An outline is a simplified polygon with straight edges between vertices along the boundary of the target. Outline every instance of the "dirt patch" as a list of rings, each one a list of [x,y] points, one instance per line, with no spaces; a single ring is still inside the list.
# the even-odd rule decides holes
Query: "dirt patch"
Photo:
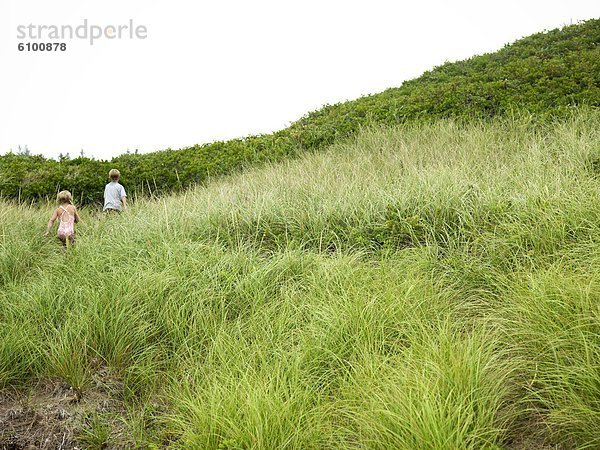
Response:
[[[116,394],[120,385],[115,377],[111,377],[107,370],[101,370],[96,374],[91,387],[80,393],[72,389],[62,381],[54,380],[39,381],[26,391],[5,390],[0,392],[0,450],[76,450],[87,448],[121,449],[130,447],[125,441],[124,426],[118,418],[125,414],[122,402],[118,400]]]
[[[532,408],[527,415],[521,418],[517,423],[513,425],[514,433],[512,438],[507,446],[507,450],[567,450],[573,448],[573,446],[563,445],[557,444],[550,436],[551,434],[543,415]]]

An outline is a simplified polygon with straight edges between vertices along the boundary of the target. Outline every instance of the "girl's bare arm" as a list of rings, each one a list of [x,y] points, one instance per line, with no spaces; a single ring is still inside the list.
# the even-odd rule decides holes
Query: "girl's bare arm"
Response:
[[[47,225],[47,229],[45,234],[48,235],[54,223],[58,217],[58,207],[54,212]]]
[[[75,207],[74,214],[74,219],[75,223],[79,223],[81,219],[80,218],[76,209]]]

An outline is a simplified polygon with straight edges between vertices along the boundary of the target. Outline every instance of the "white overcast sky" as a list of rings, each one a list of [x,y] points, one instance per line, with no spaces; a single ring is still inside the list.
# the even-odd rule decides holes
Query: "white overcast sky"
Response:
[[[210,0],[0,0],[0,154],[27,145],[32,152],[54,157],[62,152],[77,156],[82,148],[87,156],[109,158],[129,150],[151,151],[275,131],[325,104],[350,99],[396,86],[439,64],[497,50],[505,44],[532,33],[600,16],[600,0],[413,1],[373,0]],[[67,42],[67,52],[17,52],[17,34],[18,25],[81,25],[84,19],[101,26],[127,24],[130,19],[148,29],[147,40],[98,40],[92,47],[84,40],[44,40],[48,42]]]

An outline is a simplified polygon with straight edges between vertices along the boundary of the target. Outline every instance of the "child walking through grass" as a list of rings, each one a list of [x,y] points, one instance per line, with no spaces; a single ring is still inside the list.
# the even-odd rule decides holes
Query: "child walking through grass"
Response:
[[[119,183],[120,177],[120,172],[116,169],[111,169],[109,173],[109,179],[111,180],[105,187],[103,212],[122,212],[126,207],[126,198],[127,196],[124,187]]]
[[[74,223],[79,223],[80,221],[76,208],[73,204],[72,196],[69,191],[63,190],[57,196],[58,207],[54,210],[53,214],[48,223],[45,235],[48,236],[55,222],[59,218],[59,224],[57,232],[58,239],[65,245],[69,244],[73,245],[75,241]]]

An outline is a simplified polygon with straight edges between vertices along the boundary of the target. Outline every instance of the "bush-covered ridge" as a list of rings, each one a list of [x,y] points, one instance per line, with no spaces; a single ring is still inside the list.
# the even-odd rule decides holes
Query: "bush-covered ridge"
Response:
[[[505,114],[517,109],[524,110],[543,118],[566,115],[574,106],[585,104],[595,107],[600,106],[600,19],[593,19],[583,23],[529,36],[503,48],[497,52],[474,57],[460,62],[444,64],[399,87],[359,99],[325,107],[302,118],[288,128],[275,133],[146,154],[125,154],[108,161],[99,161],[83,157],[56,161],[37,156],[7,154],[0,157],[0,196],[29,201],[52,195],[59,189],[70,189],[81,203],[91,203],[100,199],[107,171],[113,166],[119,167],[125,175],[123,181],[130,190],[159,193],[179,190],[204,181],[207,177],[231,172],[244,166],[267,161],[276,161],[308,151],[315,150],[352,135],[361,127],[376,124],[391,124],[447,117],[461,118],[488,117]]]

